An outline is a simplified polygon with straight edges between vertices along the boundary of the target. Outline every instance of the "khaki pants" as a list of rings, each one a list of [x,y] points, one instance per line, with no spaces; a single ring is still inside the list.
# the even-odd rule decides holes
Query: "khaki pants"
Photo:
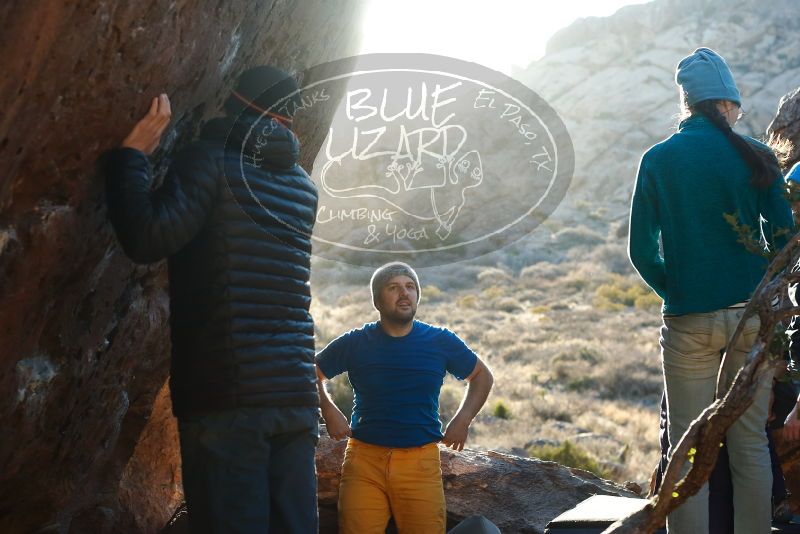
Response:
[[[372,445],[350,438],[346,449],[339,492],[338,510],[340,534],[383,534],[392,515],[400,534],[441,534],[445,532],[446,519],[439,451],[436,442],[413,448],[390,448]]]
[[[704,409],[714,401],[716,378],[721,359],[721,352],[732,335],[743,313],[741,308],[733,309],[727,308],[708,313],[697,313],[678,316],[665,316],[661,334],[662,359],[668,403],[668,429],[671,448],[676,446],[690,424]],[[735,534],[756,534],[769,533],[771,529],[771,497],[772,475],[765,427],[767,422],[772,381],[771,375],[761,380],[753,403],[727,432],[727,442],[733,486]],[[669,534],[705,534],[709,530],[708,484],[668,516],[667,526]],[[727,360],[723,375],[726,387],[730,385],[743,363],[756,338],[759,324],[758,318],[754,317],[749,321]],[[688,460],[684,466],[684,475],[691,465]]]

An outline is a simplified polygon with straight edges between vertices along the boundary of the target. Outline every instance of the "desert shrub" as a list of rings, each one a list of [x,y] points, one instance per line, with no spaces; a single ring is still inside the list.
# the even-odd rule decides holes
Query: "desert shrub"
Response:
[[[644,308],[651,307],[655,301],[651,296],[652,291],[641,283],[632,281],[621,277],[616,277],[611,282],[605,283],[600,285],[595,292],[594,304],[598,309],[617,311],[637,305],[637,298],[639,301],[639,306]]]
[[[557,400],[549,396],[543,396],[542,398],[531,401],[529,410],[532,415],[543,421],[551,421],[572,422],[573,418],[571,411],[573,407],[564,403],[561,399]]]
[[[513,277],[508,272],[500,268],[494,267],[484,268],[477,276],[478,283],[489,285],[489,284],[494,285],[511,281]]]
[[[581,391],[594,390],[596,387],[596,382],[594,378],[589,376],[578,376],[573,378],[566,383],[566,388],[571,391]]]
[[[658,295],[651,291],[644,295],[642,295],[636,298],[634,304],[637,309],[660,309],[663,302]]]
[[[519,341],[510,346],[501,348],[499,352],[500,357],[506,362],[513,362],[526,360],[530,360],[531,356],[535,353],[535,346],[528,342]]]
[[[594,348],[580,344],[576,346],[568,346],[562,349],[550,359],[549,369],[554,380],[564,385],[566,389],[573,391],[581,391],[594,389],[595,385],[593,373],[597,371],[598,362],[602,359],[601,354]]]
[[[600,352],[588,346],[579,346],[579,347],[562,350],[552,357],[550,362],[552,366],[563,362],[585,362],[591,364],[596,364],[600,358]]]
[[[498,310],[511,313],[516,312],[522,310],[522,306],[516,298],[510,297],[503,297],[496,301],[493,307]]]
[[[566,268],[558,264],[551,263],[546,261],[542,261],[525,267],[520,271],[520,279],[521,279],[527,282],[535,283],[540,280],[554,280],[562,276],[566,273]]]
[[[510,410],[503,400],[499,399],[493,403],[492,408],[492,415],[500,419],[506,420],[511,419],[511,412]]]
[[[590,284],[590,280],[582,277],[579,274],[575,273],[569,275],[564,279],[562,284],[564,288],[571,290],[574,292],[581,291],[587,288]]]
[[[473,295],[467,295],[460,297],[457,301],[457,306],[460,308],[466,308],[473,309],[477,307],[478,301],[477,296]]]
[[[434,285],[446,293],[453,290],[473,288],[477,276],[485,267],[460,263],[434,267],[427,269],[424,274],[424,283]],[[369,280],[368,276],[365,280]]]
[[[602,478],[610,478],[611,474],[601,467],[597,460],[592,457],[583,449],[567,440],[559,445],[549,445],[533,446],[528,449],[529,456],[543,460],[556,462],[562,465],[583,470],[588,471]]]
[[[532,313],[537,314],[544,314],[550,311],[550,307],[546,305],[539,305],[537,306],[531,307],[529,311]]]
[[[573,248],[579,246],[594,246],[604,242],[606,238],[601,234],[582,225],[572,228],[566,228],[557,232],[554,237],[559,248],[566,249]]]
[[[434,285],[423,286],[421,293],[423,298],[427,301],[436,301],[442,299],[445,294],[441,289]]]
[[[589,259],[594,262],[602,265],[610,272],[621,275],[627,275],[633,273],[633,268],[630,262],[625,245],[618,243],[605,243],[595,248],[590,255]]]
[[[578,378],[586,375],[589,371],[588,366],[582,365],[576,362],[559,362],[555,364],[551,364],[550,369],[552,377],[555,381],[562,383],[570,383]]]
[[[504,296],[507,291],[503,288],[497,285],[493,285],[486,288],[482,291],[482,296],[487,299],[497,299]]]
[[[549,235],[545,237],[546,229],[542,228],[543,232],[540,234],[534,233],[503,249],[503,267],[511,272],[518,273],[527,267],[540,263],[550,263],[554,264],[558,263],[564,259],[564,254],[556,249]]]
[[[595,385],[601,398],[608,399],[622,399],[636,401],[647,399],[657,402],[663,391],[663,378],[660,368],[656,365],[647,365],[643,362],[635,362],[622,365],[616,365],[595,376]]]

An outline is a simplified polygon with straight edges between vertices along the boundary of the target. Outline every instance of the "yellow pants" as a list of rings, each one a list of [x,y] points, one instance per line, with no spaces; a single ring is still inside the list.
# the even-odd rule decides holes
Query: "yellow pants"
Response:
[[[439,450],[436,442],[413,448],[389,448],[369,444],[350,438],[346,449],[339,492],[338,511],[340,534],[383,534],[392,515],[400,534],[441,534],[445,532],[446,522],[445,506]]]

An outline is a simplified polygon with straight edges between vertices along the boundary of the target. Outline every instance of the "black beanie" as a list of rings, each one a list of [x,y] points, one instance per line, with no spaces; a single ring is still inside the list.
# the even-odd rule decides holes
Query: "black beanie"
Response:
[[[270,66],[258,66],[246,70],[239,76],[236,87],[225,103],[225,109],[229,115],[237,115],[243,112],[259,115],[267,111],[290,119],[301,102],[297,84],[293,77],[283,70]]]

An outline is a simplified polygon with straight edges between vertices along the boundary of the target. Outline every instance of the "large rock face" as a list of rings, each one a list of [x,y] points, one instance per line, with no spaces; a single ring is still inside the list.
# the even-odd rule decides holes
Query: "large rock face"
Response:
[[[698,47],[705,46],[716,50],[727,59],[743,96],[743,109],[748,112],[736,129],[760,137],[774,116],[780,97],[795,87],[800,76],[800,35],[796,29],[798,3],[792,0],[761,1],[757,0],[656,0],[647,4],[624,7],[611,17],[580,19],[554,36],[549,42],[545,56],[515,76],[539,93],[557,110],[566,123],[574,144],[576,160],[575,173],[567,200],[558,213],[563,217],[584,221],[587,214],[593,213],[592,219],[618,220],[626,218],[639,158],[648,147],[671,134],[678,122],[679,98],[673,75],[678,61]]]
[[[270,63],[292,71],[357,52],[361,4],[355,0],[283,0],[231,2],[178,0],[141,3],[76,1],[27,2],[19,0],[0,5],[0,72],[0,257],[0,425],[4,436],[0,444],[0,532],[100,532],[153,531],[164,523],[180,486],[173,432],[162,432],[171,424],[164,386],[169,363],[168,305],[164,264],[137,268],[122,254],[106,220],[102,183],[94,169],[98,154],[120,142],[156,93],[168,92],[173,103],[173,122],[155,159],[157,173],[164,170],[171,149],[190,140],[202,121],[216,114],[238,73],[249,65]],[[303,161],[310,164],[328,128],[324,117],[297,126],[305,145]]]

